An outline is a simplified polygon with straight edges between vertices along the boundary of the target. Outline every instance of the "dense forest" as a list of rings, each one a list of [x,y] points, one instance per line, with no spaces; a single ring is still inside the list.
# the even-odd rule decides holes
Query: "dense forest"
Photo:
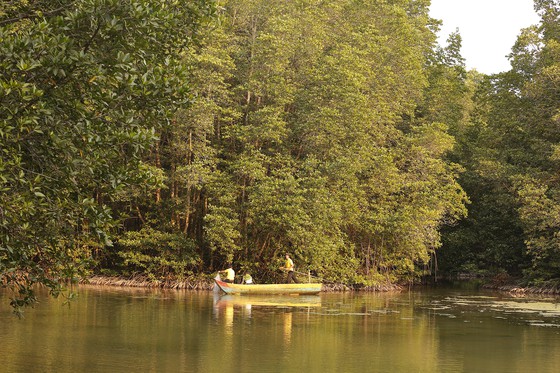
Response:
[[[511,51],[511,71],[489,76],[465,69],[459,32],[451,34],[445,47],[437,45],[439,21],[429,17],[430,0],[8,0],[0,4],[0,284],[20,292],[13,302],[17,307],[34,302],[33,284],[44,284],[56,294],[63,284],[95,274],[114,276],[143,275],[156,282],[171,279],[190,281],[203,278],[232,261],[238,273],[250,272],[262,282],[277,280],[283,253],[292,253],[299,271],[309,271],[326,281],[368,288],[383,283],[413,283],[426,276],[466,274],[520,278],[528,285],[556,283],[560,276],[560,8],[559,0],[535,0],[541,23],[521,31]]]

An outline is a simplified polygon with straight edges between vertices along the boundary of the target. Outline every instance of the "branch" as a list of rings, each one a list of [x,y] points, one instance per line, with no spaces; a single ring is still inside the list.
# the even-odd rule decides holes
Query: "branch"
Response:
[[[26,14],[21,14],[16,17],[0,21],[0,26],[4,26],[4,25],[24,20],[25,19],[31,19],[40,17],[41,16],[35,13],[24,13]],[[70,4],[63,6],[48,12],[44,12],[40,15],[42,16],[54,16],[72,6],[77,2],[73,0]]]
[[[94,32],[88,41],[83,48],[83,52],[86,53],[89,49],[93,41],[97,35],[99,31],[101,26],[101,22],[98,22],[96,29],[95,28]]]

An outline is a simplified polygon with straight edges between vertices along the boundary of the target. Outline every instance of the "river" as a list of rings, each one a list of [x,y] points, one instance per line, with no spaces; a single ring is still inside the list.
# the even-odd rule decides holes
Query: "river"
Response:
[[[384,372],[390,373],[431,372],[539,372],[558,372],[560,365],[560,300],[556,298],[521,297],[481,290],[452,288],[415,290],[399,293],[326,293],[316,296],[223,296],[210,292],[171,291],[101,287],[79,287],[77,299],[68,304],[41,294],[40,302],[20,319],[13,315],[6,292],[0,292],[0,372],[209,372],[295,372],[316,373],[335,372],[351,373]]]

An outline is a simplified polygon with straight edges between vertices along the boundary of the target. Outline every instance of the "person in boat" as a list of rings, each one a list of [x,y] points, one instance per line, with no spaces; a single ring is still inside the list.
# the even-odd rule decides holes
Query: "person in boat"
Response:
[[[253,284],[253,280],[250,274],[248,273],[244,275],[243,280],[245,284]]]
[[[295,283],[299,283],[299,282],[295,275],[294,270],[294,263],[292,259],[290,258],[289,254],[285,254],[285,262],[284,267],[281,267],[281,269],[287,272],[286,282],[289,283],[293,281]]]
[[[228,268],[222,271],[219,271],[219,273],[224,275],[225,276],[223,280],[225,282],[230,283],[234,283],[235,276],[235,272],[232,267],[232,263],[228,264]]]

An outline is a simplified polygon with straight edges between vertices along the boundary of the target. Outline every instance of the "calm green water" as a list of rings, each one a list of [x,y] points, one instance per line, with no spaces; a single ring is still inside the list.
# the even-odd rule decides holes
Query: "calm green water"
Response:
[[[514,298],[508,295],[466,290],[415,291],[396,294],[326,294],[308,297],[218,297],[210,292],[203,293],[84,287],[79,289],[79,299],[67,306],[60,300],[43,297],[36,307],[27,311],[24,319],[17,319],[11,312],[7,295],[0,292],[0,372],[307,372],[407,372],[558,372],[560,368],[560,304],[558,299],[542,298]]]

